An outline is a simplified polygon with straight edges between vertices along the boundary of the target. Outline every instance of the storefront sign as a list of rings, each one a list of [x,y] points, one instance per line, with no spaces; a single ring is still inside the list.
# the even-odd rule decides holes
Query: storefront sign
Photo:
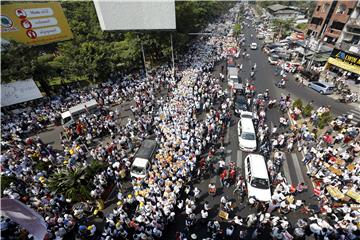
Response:
[[[348,53],[344,51],[334,48],[328,60],[329,63],[345,70],[348,71],[358,74],[360,74],[360,57],[356,55]]]
[[[3,5],[1,11],[1,31],[3,39],[11,40],[15,40],[15,41],[30,45],[39,45],[71,39],[73,36],[60,4],[56,2],[51,2],[47,3],[30,3],[8,4]]]
[[[346,63],[359,66],[360,68],[360,57],[357,56],[335,48],[332,52],[330,57],[341,60]]]

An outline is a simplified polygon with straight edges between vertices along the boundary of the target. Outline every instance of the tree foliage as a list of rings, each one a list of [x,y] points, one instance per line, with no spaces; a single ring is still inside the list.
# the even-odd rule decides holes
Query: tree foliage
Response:
[[[200,31],[207,23],[212,21],[222,14],[234,4],[233,2],[201,1],[186,1],[176,2],[176,16],[177,28],[176,32],[145,32],[141,33],[129,32],[105,32],[101,30],[97,17],[93,2],[65,1],[61,3],[73,34],[74,38],[67,41],[40,46],[28,46],[13,42],[4,47],[1,53],[2,75],[3,82],[7,82],[25,79],[32,77],[41,84],[43,90],[49,90],[48,84],[51,79],[58,78],[65,80],[71,80],[80,78],[95,82],[106,80],[112,72],[141,67],[142,62],[140,42],[144,45],[146,60],[153,64],[170,60],[171,54],[170,34],[173,34],[174,49],[178,53],[185,51],[190,40],[188,33]]]
[[[60,171],[55,173],[49,178],[48,185],[49,189],[57,193],[62,193],[66,198],[70,198],[74,202],[90,200],[91,199],[90,192],[93,187],[92,180],[96,174],[106,168],[106,164],[98,161],[92,161],[90,165],[86,167],[78,167],[71,170],[67,169],[63,169]]]

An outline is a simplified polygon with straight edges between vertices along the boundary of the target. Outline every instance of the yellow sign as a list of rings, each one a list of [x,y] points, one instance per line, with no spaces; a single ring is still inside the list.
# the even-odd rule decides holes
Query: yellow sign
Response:
[[[352,65],[339,59],[334,59],[336,58],[329,57],[328,62],[329,63],[336,66],[341,68],[347,71],[349,71],[360,75],[360,67],[357,65]]]
[[[229,216],[229,214],[227,212],[220,210],[218,216],[223,219],[227,220]]]
[[[29,45],[40,45],[67,40],[73,38],[73,35],[69,27],[68,23],[61,6],[60,3],[54,2],[49,2],[47,3],[33,3],[13,4],[3,5],[1,8],[1,30],[2,38],[9,40],[14,40]]]

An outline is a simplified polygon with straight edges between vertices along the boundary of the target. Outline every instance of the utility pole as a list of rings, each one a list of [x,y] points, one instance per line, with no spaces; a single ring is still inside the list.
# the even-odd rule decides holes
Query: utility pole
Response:
[[[145,57],[144,48],[141,40],[139,36],[140,35],[137,35],[138,39],[140,42],[142,54],[142,56],[144,64],[144,68],[146,76],[147,77],[148,75],[146,65],[146,61]]]
[[[173,41],[172,32],[170,35],[171,46],[172,58],[172,71],[173,79],[175,79],[175,65],[174,56]]]

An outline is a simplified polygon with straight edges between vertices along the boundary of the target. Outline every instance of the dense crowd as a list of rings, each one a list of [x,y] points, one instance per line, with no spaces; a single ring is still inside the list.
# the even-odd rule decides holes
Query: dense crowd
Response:
[[[175,220],[175,215],[185,211],[185,230],[176,233],[176,239],[197,239],[198,232],[194,232],[194,225],[203,224],[207,239],[227,239],[237,235],[242,239],[304,239],[312,234],[316,239],[359,239],[360,212],[349,203],[359,201],[355,194],[348,196],[349,191],[359,192],[359,137],[359,127],[350,124],[351,116],[338,116],[320,137],[314,128],[320,115],[329,110],[325,106],[313,111],[310,122],[292,127],[286,115],[291,106],[290,95],[283,96],[278,100],[269,98],[268,91],[256,95],[250,81],[246,82],[244,92],[252,108],[260,146],[260,153],[268,158],[267,165],[271,178],[273,193],[271,201],[265,204],[251,197],[246,200],[246,185],[244,179],[233,166],[227,166],[222,158],[216,164],[217,168],[204,160],[224,151],[224,138],[226,127],[230,122],[233,104],[232,95],[221,87],[221,78],[212,74],[215,64],[227,56],[229,47],[237,44],[235,38],[215,34],[209,37],[201,37],[194,42],[188,54],[183,56],[182,69],[173,79],[168,68],[161,68],[146,77],[134,76],[114,76],[122,81],[113,80],[88,90],[64,89],[59,96],[53,99],[44,99],[29,111],[17,114],[10,111],[2,112],[1,175],[18,178],[17,184],[11,183],[7,189],[3,189],[3,196],[19,200],[41,214],[48,225],[48,239],[66,239],[70,231],[82,239],[161,239],[167,226]],[[50,191],[48,184],[49,176],[63,169],[69,171],[91,165],[91,160],[106,163],[106,168],[96,174],[93,179],[87,179],[92,185],[91,196],[95,201],[86,201],[92,209],[77,208],[75,202],[61,194]],[[201,191],[192,184],[193,179],[201,178],[203,168],[210,167],[211,174],[219,174],[222,187],[234,187],[234,195],[257,211],[244,218],[234,215],[234,203],[229,196],[221,196],[219,210],[229,213],[231,217],[228,222],[209,220],[209,202],[200,203]],[[76,124],[62,133],[63,152],[56,152],[38,137],[27,137],[26,132],[39,130],[56,121],[60,113],[69,107],[94,98],[101,104],[101,114],[85,115],[80,117]],[[308,187],[303,182],[295,186],[288,184],[280,169],[284,160],[283,151],[305,151],[303,162],[307,165],[309,175],[315,183],[314,196],[319,202],[315,207],[295,198]],[[122,188],[123,179],[127,177],[133,157],[140,143],[150,135],[154,136],[160,146],[152,162],[151,168],[144,179],[131,179],[132,188],[130,192]],[[100,216],[102,204],[100,200],[110,185],[116,185],[118,202],[110,214]],[[2,234],[18,239],[29,238],[24,230],[8,219],[1,217]],[[119,109],[110,106],[114,103],[120,103],[134,98],[135,105],[130,108],[134,117],[121,127]],[[215,32],[230,28],[237,12],[233,10],[218,22],[210,25],[207,30]],[[267,126],[266,121],[267,111],[276,107],[282,112],[278,126]],[[103,217],[105,224],[104,231],[97,236],[98,230],[88,217],[94,208],[98,217]],[[293,211],[301,211],[311,217],[299,219],[294,225],[285,216]],[[209,183],[209,194],[216,194],[217,190],[214,183]],[[162,85],[168,90],[166,96],[155,97],[162,91]],[[295,109],[293,116],[302,114],[299,109]],[[256,73],[256,64],[253,68],[253,78]],[[46,168],[38,166],[41,162],[45,163]],[[94,144],[94,139],[100,139],[99,144]]]

